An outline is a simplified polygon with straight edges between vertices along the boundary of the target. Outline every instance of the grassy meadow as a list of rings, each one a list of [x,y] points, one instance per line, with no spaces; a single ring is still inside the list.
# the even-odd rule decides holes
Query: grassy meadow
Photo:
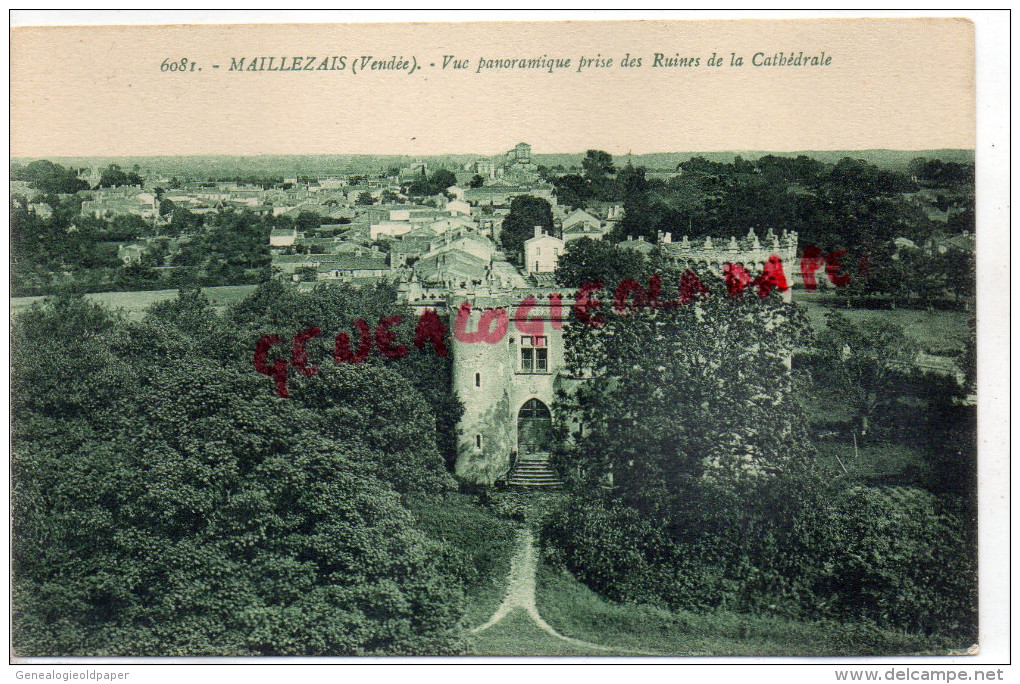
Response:
[[[103,305],[114,311],[122,310],[130,320],[140,320],[144,315],[146,309],[156,303],[175,298],[179,292],[175,288],[166,290],[107,292],[85,294],[86,299]],[[203,292],[215,307],[223,307],[246,298],[256,289],[257,285],[232,285],[202,288]],[[47,298],[43,296],[11,298],[11,311],[15,313]]]
[[[968,321],[972,313],[956,309],[938,310],[908,309],[868,309],[839,307],[831,295],[795,290],[793,299],[806,313],[815,330],[825,329],[825,314],[836,309],[856,324],[866,320],[883,320],[890,323],[903,326],[905,333],[925,350],[962,350],[971,334]]]

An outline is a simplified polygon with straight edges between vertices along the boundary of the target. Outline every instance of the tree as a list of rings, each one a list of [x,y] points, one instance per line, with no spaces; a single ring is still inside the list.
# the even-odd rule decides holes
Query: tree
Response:
[[[585,157],[582,161],[584,176],[588,183],[592,197],[605,201],[615,201],[619,200],[618,191],[618,186],[613,177],[616,172],[611,155],[601,150],[588,150]]]
[[[125,173],[118,164],[112,163],[102,171],[99,187],[111,187],[129,185],[142,185],[143,179],[134,172]]]
[[[359,317],[372,324],[385,317],[401,316],[404,322],[395,328],[398,340],[393,344],[403,344],[412,351],[402,359],[385,359],[373,354],[364,362],[368,364],[382,364],[403,375],[430,404],[435,418],[436,442],[440,453],[451,469],[456,458],[457,425],[463,412],[461,404],[449,390],[452,385],[452,356],[440,357],[428,345],[420,350],[413,346],[415,316],[411,310],[397,301],[397,289],[389,284],[359,287],[344,283],[321,283],[309,292],[299,292],[276,281],[261,284],[251,297],[235,305],[229,313],[233,325],[246,331],[249,339],[255,340],[267,331],[297,331],[316,326],[324,331],[324,338],[310,345],[327,365],[332,364],[333,338],[326,337],[326,333],[345,332],[354,337],[357,331],[356,321]],[[450,321],[446,321],[447,328],[452,328]]]
[[[564,253],[559,260],[555,274],[557,284],[567,287],[576,288],[588,282],[603,281],[609,290],[613,290],[623,279],[632,278],[643,282],[650,275],[648,262],[639,252],[623,248],[619,248],[612,244],[586,237],[582,237],[568,242]]]
[[[826,314],[826,329],[819,334],[818,347],[827,363],[831,374],[830,381],[840,396],[854,412],[862,437],[868,433],[871,419],[880,407],[894,400],[897,386],[915,370],[916,346],[901,326],[877,319],[867,319],[856,324],[837,310]]]
[[[932,257],[922,250],[918,249],[900,251],[899,257],[902,264],[901,271],[904,276],[904,283],[912,294],[916,294],[924,305],[929,308],[936,302],[944,298],[948,279],[951,274],[938,267],[942,266],[941,259]],[[972,269],[966,269],[965,273],[969,275],[973,273]]]
[[[510,212],[504,219],[500,233],[500,244],[505,253],[517,259],[523,259],[524,242],[534,236],[534,228],[539,225],[547,231],[551,231],[553,227],[553,219],[551,206],[547,200],[528,195],[515,196],[511,202]]]
[[[558,204],[576,208],[584,208],[588,200],[592,197],[591,182],[580,175],[574,174],[565,174],[555,180],[555,187]]]
[[[25,180],[33,187],[47,194],[70,194],[89,189],[89,185],[86,181],[78,179],[74,169],[66,169],[47,160],[38,160],[30,163],[25,167],[11,165],[11,177],[15,180]]]
[[[175,207],[170,217],[170,224],[175,227],[180,234],[190,233],[199,229],[203,224],[203,219],[200,214],[196,214],[182,207]]]
[[[457,652],[462,632],[464,559],[415,529],[415,521],[390,483],[399,482],[416,495],[450,486],[429,434],[431,424],[423,402],[402,378],[383,368],[348,366],[334,369],[300,401],[275,399],[251,368],[249,342],[196,291],[184,291],[178,300],[157,306],[142,323],[130,323],[84,301],[67,299],[20,314],[14,337],[12,490],[13,648],[22,655],[287,655],[428,654]],[[398,400],[391,408],[370,395],[379,384]],[[385,410],[405,413],[395,421]]]
[[[457,185],[456,175],[452,172],[446,169],[439,169],[430,176],[430,184],[435,190],[434,194],[438,194],[444,192],[447,188]]]
[[[976,269],[975,254],[966,250],[950,248],[943,254],[938,255],[933,259],[932,268],[945,275],[945,286],[953,295],[956,302],[967,301],[974,297],[976,285]]]
[[[447,188],[456,185],[457,181],[455,174],[447,169],[438,169],[426,178],[424,167],[423,166],[421,179],[413,182],[408,187],[406,193],[411,196],[419,197],[437,195],[444,193]]]
[[[606,476],[612,476],[613,496],[641,511],[664,511],[702,476],[766,481],[807,454],[803,417],[792,394],[793,377],[786,364],[795,346],[806,341],[807,321],[792,305],[783,304],[776,293],[764,299],[748,293],[732,298],[716,285],[702,295],[690,289],[686,304],[654,309],[647,307],[621,313],[604,300],[602,307],[604,322],[597,328],[572,320],[565,331],[566,363],[573,376],[586,378],[574,393],[564,393],[554,409],[562,431],[570,436],[560,461],[580,469],[574,480],[579,492],[593,488]],[[660,297],[678,297],[675,284]]]
[[[359,195],[357,199],[357,204],[362,205],[371,205],[375,203],[375,199],[373,198],[372,194],[367,191],[362,191]]]
[[[297,268],[296,267],[294,274],[299,281],[304,282],[315,282],[318,278],[318,270],[313,266],[302,266]]]
[[[485,180],[480,174],[475,174],[469,182],[469,187],[474,188],[479,188],[483,186]]]
[[[593,184],[597,184],[603,181],[610,175],[615,174],[616,170],[613,164],[613,159],[611,155],[604,151],[591,149],[586,152],[586,156],[582,161],[582,167],[585,177],[589,179]]]
[[[301,210],[295,220],[295,226],[299,232],[308,232],[313,231],[319,227],[322,222],[322,217],[317,213],[305,210]],[[358,202],[363,203],[360,196]],[[373,203],[369,200],[368,204]],[[371,194],[369,198],[371,201]],[[362,193],[363,195],[368,193]]]
[[[657,242],[657,228],[658,222],[653,214],[649,197],[649,190],[644,167],[634,168],[629,164],[621,171],[618,178],[623,190],[624,202],[624,216],[614,228],[613,239],[620,241],[630,238],[642,237],[650,242]]]

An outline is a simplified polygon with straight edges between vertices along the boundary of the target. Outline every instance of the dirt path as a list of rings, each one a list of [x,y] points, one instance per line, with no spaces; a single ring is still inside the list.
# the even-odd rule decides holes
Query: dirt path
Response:
[[[654,653],[596,644],[565,636],[558,632],[542,618],[537,609],[535,597],[536,591],[537,557],[533,534],[526,528],[521,531],[518,550],[512,559],[506,596],[496,611],[487,622],[471,630],[474,633],[479,633],[495,625],[516,609],[523,609],[535,624],[546,633],[553,637],[583,648],[613,652],[646,655],[661,655]]]

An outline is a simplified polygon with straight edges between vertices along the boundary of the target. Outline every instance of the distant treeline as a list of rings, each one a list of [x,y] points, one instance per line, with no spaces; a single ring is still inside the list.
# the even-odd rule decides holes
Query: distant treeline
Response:
[[[124,168],[132,168],[136,165],[152,173],[169,177],[174,175],[199,179],[224,176],[269,175],[290,178],[300,175],[327,177],[348,173],[366,173],[395,166],[402,167],[420,159],[429,163],[430,167],[456,167],[481,159],[502,156],[502,151],[491,152],[419,156],[397,155],[279,155],[245,156],[216,155],[188,156],[84,157],[51,158],[52,162],[75,168],[105,167],[114,162]],[[622,162],[657,170],[675,169],[677,165],[695,157],[702,157],[714,162],[731,163],[736,156],[752,160],[766,156],[789,157],[806,156],[821,162],[834,164],[844,157],[862,159],[883,168],[905,170],[912,159],[923,157],[963,164],[974,164],[974,151],[963,149],[931,150],[834,150],[783,152],[740,150],[721,152],[667,152],[630,155],[618,155]],[[534,163],[550,167],[561,165],[565,168],[580,166],[585,153],[532,154]],[[23,166],[35,160],[27,158],[13,161]]]

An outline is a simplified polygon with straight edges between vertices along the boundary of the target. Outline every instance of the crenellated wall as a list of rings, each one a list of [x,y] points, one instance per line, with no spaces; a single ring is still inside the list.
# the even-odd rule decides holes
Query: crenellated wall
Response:
[[[782,235],[777,237],[771,231],[760,240],[752,229],[744,238],[731,237],[727,240],[708,238],[691,240],[686,236],[679,242],[673,242],[669,233],[660,236],[660,246],[680,261],[692,267],[700,267],[720,273],[724,263],[733,263],[740,264],[753,275],[759,274],[772,255],[777,255],[781,260],[788,279],[795,269],[798,246],[798,233],[791,231],[783,231]]]

